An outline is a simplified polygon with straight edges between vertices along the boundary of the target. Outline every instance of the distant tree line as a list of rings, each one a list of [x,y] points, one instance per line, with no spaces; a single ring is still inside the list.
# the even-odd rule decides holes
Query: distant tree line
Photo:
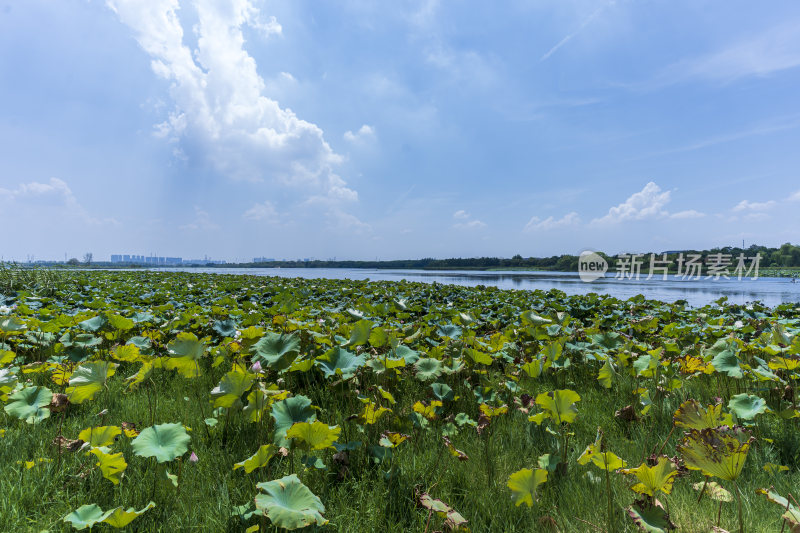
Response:
[[[548,257],[523,257],[518,254],[510,258],[489,257],[437,259],[431,258],[379,261],[333,261],[329,260],[289,261],[272,261],[234,265],[228,264],[223,266],[252,267],[311,268],[354,268],[377,269],[426,269],[430,270],[443,269],[523,269],[557,271],[578,271],[578,255],[556,255]],[[672,262],[671,270],[676,270],[678,254],[701,254],[704,259],[713,254],[721,254],[730,255],[734,267],[740,253],[749,259],[760,253],[760,267],[800,267],[800,246],[787,243],[778,248],[770,248],[763,246],[753,245],[747,248],[735,247],[714,248],[709,250],[677,250],[669,251],[667,259]],[[614,257],[599,253],[611,262]],[[660,260],[664,251],[654,252]],[[649,253],[644,255],[643,261],[649,261]]]

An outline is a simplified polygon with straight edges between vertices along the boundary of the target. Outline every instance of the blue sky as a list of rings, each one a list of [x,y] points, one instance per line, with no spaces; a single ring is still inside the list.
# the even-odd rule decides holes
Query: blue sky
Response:
[[[565,0],[340,2],[216,0],[84,0],[0,2],[0,209],[6,222],[0,247],[4,259],[81,257],[88,251],[101,260],[116,252],[248,260],[255,256],[372,259],[498,255],[546,256],[594,248],[614,253],[758,243],[800,242],[800,3],[789,1],[770,2],[680,0],[602,1]]]

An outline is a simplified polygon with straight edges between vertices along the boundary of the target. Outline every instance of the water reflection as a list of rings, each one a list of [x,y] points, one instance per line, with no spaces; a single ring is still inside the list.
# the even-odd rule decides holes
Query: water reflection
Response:
[[[685,299],[691,306],[702,306],[725,296],[731,304],[744,304],[754,301],[760,301],[771,307],[786,302],[800,302],[800,283],[792,283],[785,278],[735,279],[710,279],[686,280],[671,275],[666,281],[659,277],[648,280],[643,276],[639,279],[616,279],[611,273],[591,283],[582,282],[577,273],[565,272],[488,271],[457,271],[338,269],[304,269],[270,268],[235,269],[211,268],[173,268],[160,270],[289,277],[341,279],[398,281],[404,279],[410,281],[430,283],[434,282],[467,286],[487,285],[505,289],[544,290],[557,289],[569,295],[595,293],[602,293],[625,299],[641,294],[648,298],[671,302]]]

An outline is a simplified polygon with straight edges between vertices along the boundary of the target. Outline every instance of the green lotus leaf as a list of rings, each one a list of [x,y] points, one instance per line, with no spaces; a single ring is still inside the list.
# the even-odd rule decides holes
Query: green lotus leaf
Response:
[[[113,512],[110,510],[105,512],[96,504],[83,505],[76,510],[70,513],[64,517],[63,521],[69,523],[77,530],[82,530],[87,528],[91,528],[96,524],[101,522],[107,518]]]
[[[300,441],[306,449],[315,450],[319,450],[327,448],[333,448],[332,444],[337,441],[341,431],[340,426],[330,426],[317,420],[310,422],[299,422],[292,425],[288,430],[286,435],[287,439],[295,439]]]
[[[119,315],[115,314],[108,315],[108,322],[114,330],[123,331],[127,331],[131,329],[135,326],[135,322],[129,318],[123,317]]]
[[[85,363],[75,369],[69,380],[69,386],[66,390],[70,402],[74,404],[79,404],[92,399],[102,388],[110,377],[114,375],[118,364],[107,361],[97,361],[95,362]]]
[[[103,315],[99,315],[89,319],[85,320],[77,324],[83,331],[96,332],[108,323],[107,318]]]
[[[117,436],[122,434],[122,429],[117,426],[99,426],[85,429],[79,433],[78,438],[93,447],[102,447],[109,446],[113,444]]]
[[[314,409],[311,408],[311,400],[305,396],[299,395],[277,402],[272,405],[272,411],[271,415],[275,421],[274,443],[279,446],[288,448],[291,442],[286,436],[287,431],[296,423],[301,422],[311,422],[317,419]]]
[[[213,405],[216,409],[220,407],[229,408],[241,405],[241,398],[251,387],[257,375],[243,370],[238,366],[224,375],[217,387],[211,390],[210,394],[213,400]]]
[[[317,365],[323,372],[326,377],[330,377],[336,375],[341,375],[343,379],[348,379],[352,377],[358,369],[364,366],[365,359],[364,356],[358,356],[337,346],[331,349],[324,354],[316,359]]]
[[[588,445],[577,461],[580,465],[585,465],[591,462],[600,469],[609,471],[618,470],[626,467],[627,463],[615,454],[609,451],[603,450],[601,445],[602,437],[602,431],[598,429],[596,441]]]
[[[789,530],[794,532],[796,528],[800,527],[800,509],[794,504],[789,502],[788,499],[775,492],[774,487],[770,487],[770,489],[758,489],[756,492],[765,496],[769,501],[777,504],[785,511],[781,518],[787,521],[793,528]]]
[[[86,333],[77,335],[71,340],[70,345],[74,347],[83,348],[83,349],[88,348],[102,344],[103,340],[102,338],[97,336]]]
[[[521,317],[523,324],[528,325],[539,326],[553,323],[550,319],[540,316],[530,309],[529,311],[522,312]]]
[[[11,334],[15,334],[27,328],[26,323],[16,317],[11,317],[0,320],[0,331],[6,335]]]
[[[535,403],[543,409],[547,417],[557,424],[566,423],[572,423],[578,415],[576,403],[580,401],[580,397],[576,392],[569,390],[557,390],[555,391],[540,393],[536,398]]]
[[[177,370],[180,375],[187,378],[194,378],[200,376],[200,368],[198,362],[205,354],[206,348],[205,344],[198,339],[194,334],[190,333],[182,332],[171,342],[167,345],[169,357],[165,359],[164,368],[168,370]]]
[[[123,453],[118,453],[114,454],[105,452],[99,448],[95,448],[86,453],[94,454],[98,460],[96,464],[100,469],[103,477],[109,480],[115,485],[118,485],[124,471],[128,466],[124,459]]]
[[[612,385],[612,379],[615,374],[613,367],[611,364],[610,360],[606,359],[605,363],[599,372],[597,380],[604,388],[610,389]]]
[[[229,337],[231,338],[235,336],[237,328],[237,325],[235,321],[230,319],[220,320],[215,321],[212,329],[216,332],[222,337]]]
[[[722,340],[720,340],[708,351],[717,354],[711,359],[711,363],[715,370],[734,378],[742,378],[743,374],[737,354],[738,349],[735,343]],[[722,341],[723,345],[719,346]]]
[[[740,427],[722,427],[713,429],[691,430],[685,436],[677,448],[688,468],[701,471],[704,475],[713,476],[729,481],[735,481],[741,472],[751,444],[753,440],[748,432]]]
[[[270,444],[260,446],[255,454],[241,462],[234,464],[233,470],[240,468],[244,468],[245,472],[249,474],[256,469],[266,466],[272,457],[274,456],[278,449],[276,445]]]
[[[728,408],[735,413],[738,419],[747,420],[752,420],[758,415],[764,413],[767,409],[766,401],[758,396],[743,393],[732,396],[728,404]]]
[[[176,423],[167,423],[146,428],[130,443],[135,454],[142,457],[155,457],[158,463],[170,461],[182,455],[188,451],[188,444],[191,439],[183,425]]]
[[[670,495],[674,481],[678,474],[678,471],[669,458],[661,456],[656,465],[651,467],[644,462],[637,468],[621,470],[621,473],[635,475],[640,482],[630,488],[635,492],[653,497],[660,491]]]
[[[369,339],[371,327],[375,324],[368,320],[363,320],[363,319],[353,324],[351,331],[350,338],[346,344],[348,346],[359,346],[367,343]]]
[[[439,360],[431,358],[420,358],[414,364],[416,378],[422,381],[427,381],[435,379],[442,375],[442,364]]]
[[[431,385],[432,393],[434,397],[441,401],[450,401],[455,397],[454,392],[451,387],[445,384],[441,383],[435,383]]]
[[[136,518],[148,510],[156,506],[156,504],[151,501],[145,507],[138,511],[133,508],[129,508],[124,511],[122,506],[118,507],[107,512],[109,513],[103,521],[105,523],[110,525],[115,528],[121,528],[125,527]]]
[[[299,529],[314,524],[320,526],[329,523],[322,514],[325,509],[320,499],[306,486],[299,479],[296,475],[292,474],[277,480],[257,484],[257,487],[267,494],[258,494],[255,498],[256,507],[265,514],[275,526],[289,530]]]
[[[462,329],[457,326],[452,324],[448,324],[437,328],[436,333],[440,336],[444,338],[456,339],[460,337],[462,333]]]
[[[636,502],[631,506],[626,509],[627,512],[639,529],[648,533],[666,533],[677,528],[671,522],[668,515],[659,502],[650,503],[644,500]]]
[[[709,405],[706,409],[696,400],[690,399],[680,405],[673,417],[675,427],[682,427],[699,430],[718,427],[724,425],[728,426],[733,425],[732,415],[726,413],[722,413],[722,404]]]
[[[250,350],[253,355],[253,359],[259,361],[266,366],[276,371],[281,371],[289,367],[299,354],[300,344],[300,340],[296,334],[284,334],[272,332],[268,332],[265,336],[252,346]]]
[[[0,368],[0,393],[5,394],[11,392],[16,386],[18,382],[18,378],[15,373],[15,369],[9,368]]]
[[[548,475],[547,470],[539,469],[534,470],[525,468],[510,475],[507,486],[512,492],[512,499],[517,507],[524,503],[531,507],[536,496],[538,487],[547,480]]]
[[[4,408],[6,413],[30,424],[42,421],[50,416],[50,410],[46,407],[50,404],[53,395],[51,391],[44,387],[33,386],[35,387],[27,387],[9,396],[10,402]]]
[[[404,360],[406,365],[411,365],[416,363],[420,358],[418,352],[412,349],[405,345],[397,345],[393,350],[394,354]]]
[[[733,495],[726,489],[716,482],[710,481],[706,482],[699,482],[692,485],[693,489],[699,491],[703,491],[708,494],[711,499],[716,501],[729,502],[733,501]]]

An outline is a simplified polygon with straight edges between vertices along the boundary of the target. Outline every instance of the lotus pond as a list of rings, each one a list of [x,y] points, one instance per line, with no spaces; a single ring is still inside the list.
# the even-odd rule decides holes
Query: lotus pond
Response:
[[[636,297],[625,300],[594,294],[570,296],[558,291],[517,291],[423,283],[296,279],[187,273],[65,271],[49,283],[5,287],[0,302],[0,531],[136,530],[141,531],[268,531],[306,528],[333,531],[693,531],[800,531],[800,507],[793,496],[800,484],[800,433],[795,381],[800,377],[800,309],[797,304],[738,306],[721,301],[698,309]]]

